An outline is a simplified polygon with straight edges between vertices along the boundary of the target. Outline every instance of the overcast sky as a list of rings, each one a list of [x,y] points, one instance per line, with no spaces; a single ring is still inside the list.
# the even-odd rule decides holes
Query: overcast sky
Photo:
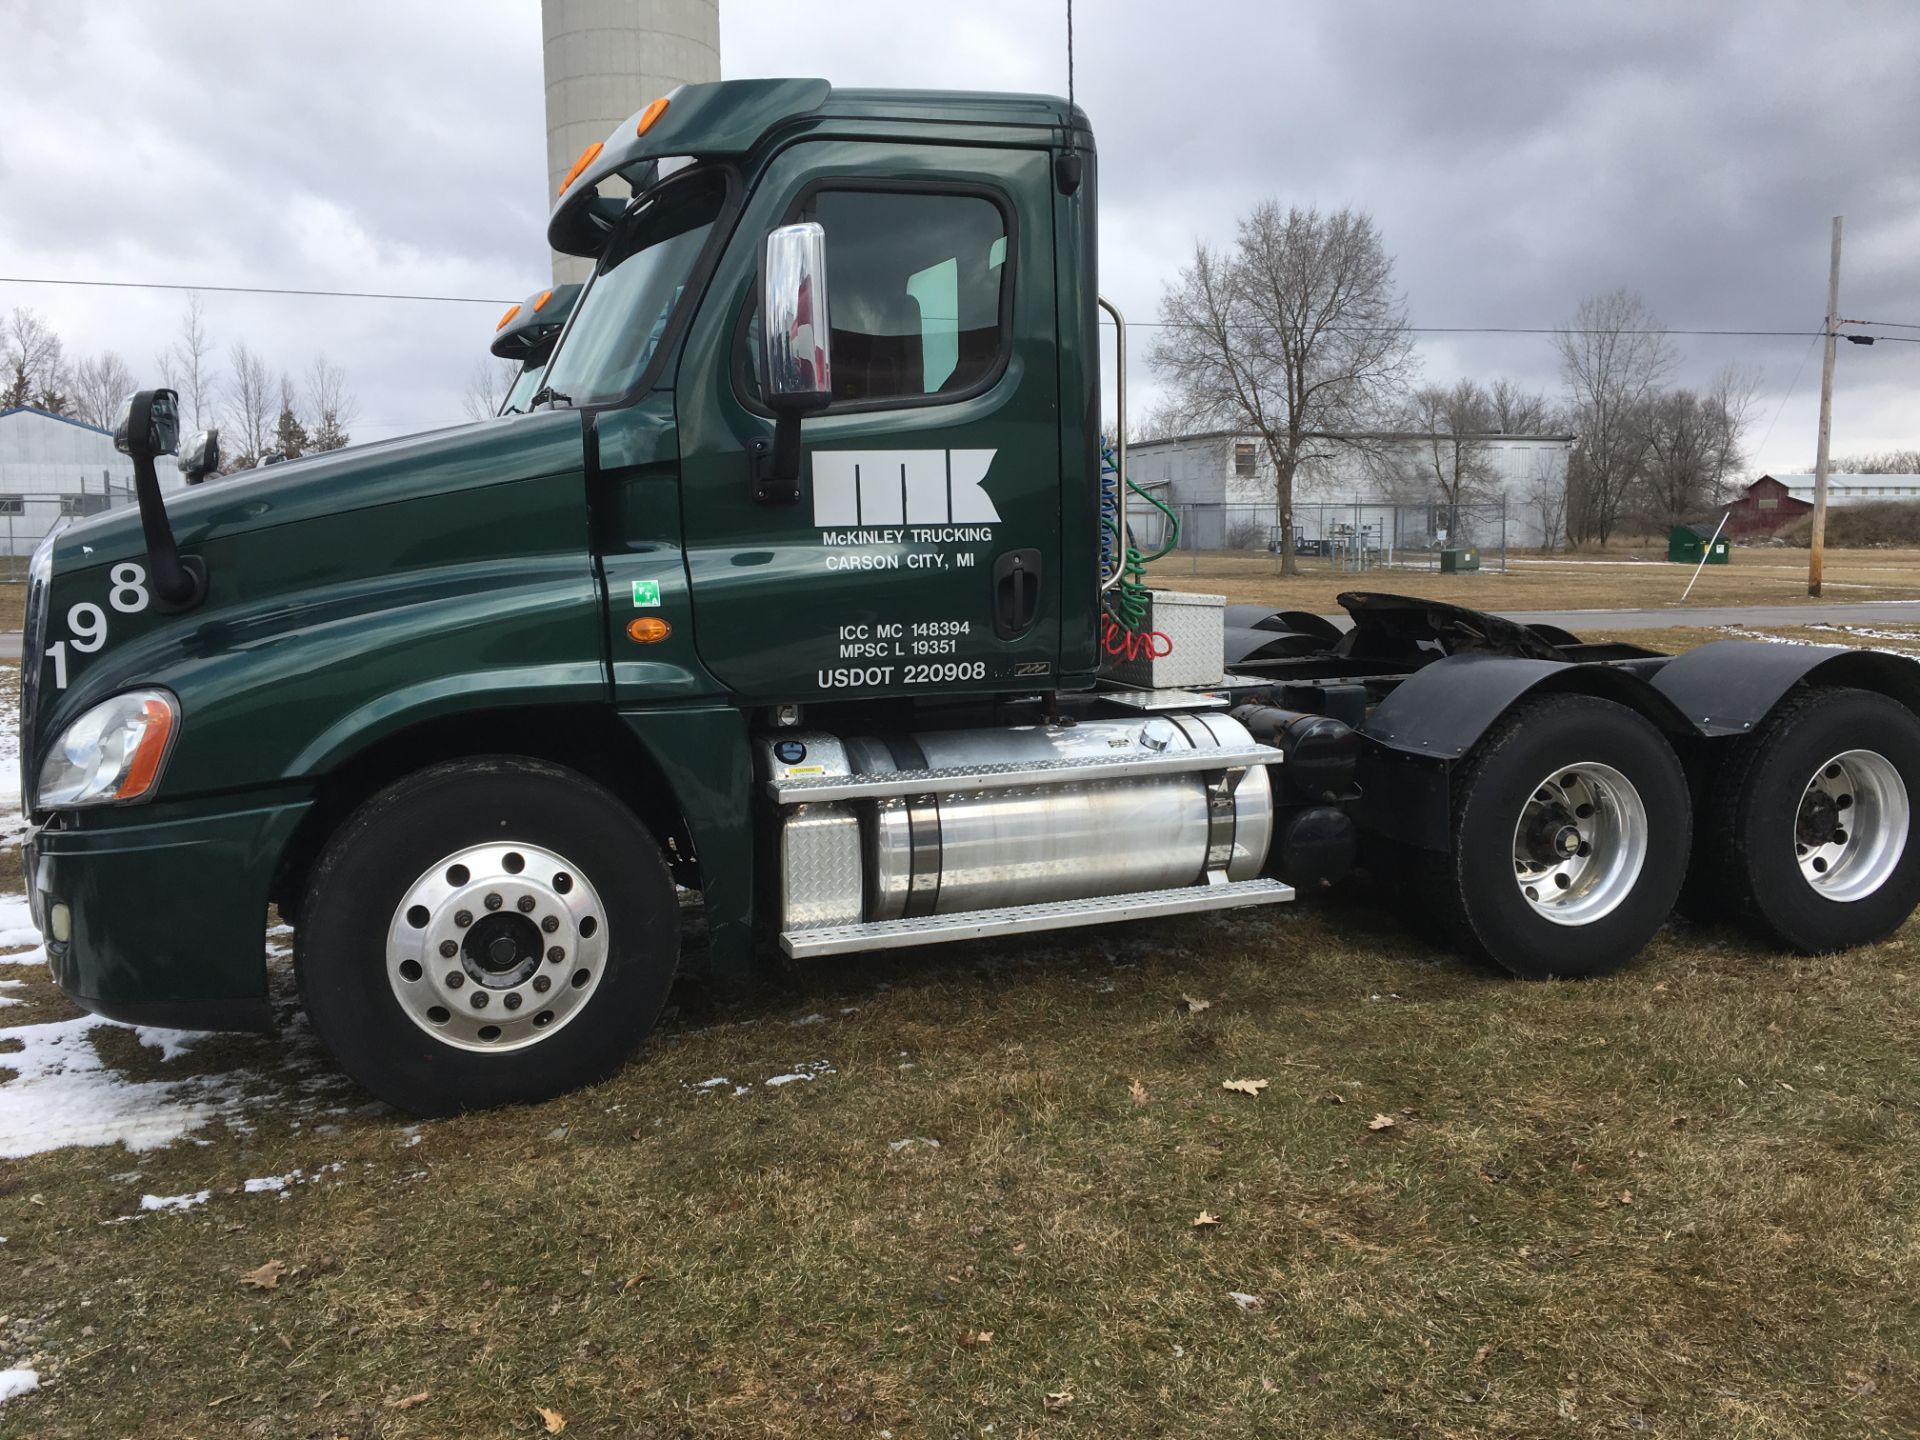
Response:
[[[1920,6],[1902,3],[1355,3],[1351,0],[1080,0],[1077,95],[1092,117],[1101,156],[1103,288],[1133,319],[1152,320],[1162,287],[1200,238],[1227,240],[1237,216],[1260,198],[1371,210],[1385,235],[1418,326],[1552,326],[1593,291],[1637,288],[1671,328],[1811,329],[1823,315],[1830,216],[1848,216],[1842,314],[1920,325]],[[518,299],[548,276],[540,24],[536,0],[299,4],[0,0],[0,275],[388,290]],[[973,0],[959,8],[840,0],[721,0],[725,77],[812,73],[842,84],[1065,91],[1063,0]],[[450,423],[500,307],[207,294],[216,341],[247,340],[277,368],[299,372],[319,350],[347,368],[360,401],[359,439]],[[1739,359],[1764,376],[1750,443],[1757,469],[1800,470],[1813,458],[1820,356],[1808,341],[1679,337],[1688,382]],[[31,306],[57,326],[74,358],[112,347],[151,383],[154,352],[173,338],[182,295],[0,283],[0,309]],[[1840,347],[1835,452],[1920,445],[1920,343]],[[1428,378],[1512,376],[1547,389],[1559,383],[1545,336],[1421,337]]]

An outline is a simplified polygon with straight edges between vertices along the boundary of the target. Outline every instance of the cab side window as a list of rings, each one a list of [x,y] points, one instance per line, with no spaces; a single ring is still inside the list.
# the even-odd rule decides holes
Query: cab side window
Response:
[[[1006,314],[1008,226],[1001,208],[984,195],[826,188],[813,193],[796,218],[817,220],[827,232],[828,297],[831,320],[833,400],[835,407],[921,402],[970,393],[998,371],[1010,342]],[[757,365],[745,366],[748,392],[759,398]],[[756,354],[758,315],[749,333],[748,356]]]

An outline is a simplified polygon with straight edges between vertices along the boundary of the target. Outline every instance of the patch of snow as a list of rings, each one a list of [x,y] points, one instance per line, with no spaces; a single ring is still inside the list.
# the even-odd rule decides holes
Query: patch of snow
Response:
[[[826,1018],[824,1014],[816,1012],[789,1022],[794,1026],[808,1026],[824,1023]]]
[[[770,1087],[779,1087],[799,1081],[811,1081],[821,1075],[830,1075],[837,1072],[825,1061],[812,1061],[796,1066],[793,1071],[768,1078],[763,1083]]]
[[[1264,1303],[1260,1297],[1244,1292],[1228,1292],[1228,1298],[1232,1299],[1242,1311],[1253,1311],[1261,1308]]]
[[[243,1193],[283,1192],[286,1190],[288,1182],[287,1177],[269,1176],[268,1177],[250,1178],[243,1182]]]
[[[939,1140],[923,1137],[909,1137],[888,1142],[889,1152],[897,1154],[915,1147],[924,1147],[934,1149],[941,1148]]]
[[[733,1096],[738,1097],[750,1093],[752,1086],[744,1085],[734,1087]]]
[[[699,1082],[690,1082],[684,1087],[698,1091],[703,1091],[729,1085],[732,1083],[728,1077],[721,1076],[712,1078]]]
[[[198,1191],[170,1196],[143,1195],[140,1200],[140,1209],[144,1212],[185,1211],[207,1202],[212,1194],[211,1189],[202,1189]]]
[[[30,1368],[0,1370],[0,1403],[34,1392],[40,1387],[38,1373]]]
[[[70,1020],[0,1030],[0,1039],[19,1041],[20,1049],[6,1053],[0,1062],[17,1077],[0,1085],[0,1158],[19,1158],[64,1146],[122,1144],[135,1153],[168,1144],[230,1113],[238,1103],[236,1077],[195,1077],[179,1081],[134,1081],[106,1068],[90,1038],[96,1028],[110,1023],[90,1015]]]
[[[24,987],[25,982],[17,980],[0,980],[0,990],[9,989],[18,989]],[[21,1000],[0,995],[0,1007],[17,1005],[25,1002]]]
[[[35,948],[10,954],[0,955],[0,964],[11,965],[28,965],[45,966],[48,960],[43,945]]]
[[[134,1029],[136,1038],[142,1045],[161,1050],[162,1061],[170,1061],[188,1052],[194,1044],[209,1037],[209,1032],[203,1032],[137,1025]]]

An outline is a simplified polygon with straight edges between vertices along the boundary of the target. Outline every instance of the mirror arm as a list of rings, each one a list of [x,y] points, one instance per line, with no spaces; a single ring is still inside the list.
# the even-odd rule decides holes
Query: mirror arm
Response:
[[[132,456],[136,493],[147,550],[152,584],[158,608],[171,614],[189,610],[201,603],[206,591],[206,571],[199,557],[181,557],[166,514],[153,457],[142,444]]]
[[[748,453],[753,498],[757,502],[767,504],[794,504],[800,500],[801,416],[797,410],[787,409],[776,414],[773,439],[757,438],[749,444]]]

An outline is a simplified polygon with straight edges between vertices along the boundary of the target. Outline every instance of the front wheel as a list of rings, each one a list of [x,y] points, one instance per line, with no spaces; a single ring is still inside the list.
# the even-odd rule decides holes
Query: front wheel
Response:
[[[1613,972],[1639,952],[1666,920],[1680,888],[1689,847],[1690,809],[1683,771],[1668,742],[1648,720],[1622,705],[1587,695],[1532,696],[1517,705],[1481,740],[1453,781],[1452,853],[1427,858],[1427,887],[1432,909],[1462,944],[1525,978],[1592,976]]]
[[[1903,705],[1880,694],[1845,687],[1803,690],[1780,705],[1753,736],[1742,739],[1715,776],[1696,862],[1699,886],[1772,939],[1801,954],[1835,951],[1884,939],[1902,924],[1920,900],[1920,848],[1913,845],[1914,797],[1920,794],[1920,720]]]
[[[370,800],[336,833],[313,870],[302,908],[296,947],[302,997],[314,1028],[348,1074],[385,1101],[414,1114],[435,1114],[543,1099],[607,1076],[630,1054],[664,1005],[677,962],[679,913],[667,868],[650,834],[617,798],[574,772],[533,760],[499,757],[443,764],[409,777]]]

